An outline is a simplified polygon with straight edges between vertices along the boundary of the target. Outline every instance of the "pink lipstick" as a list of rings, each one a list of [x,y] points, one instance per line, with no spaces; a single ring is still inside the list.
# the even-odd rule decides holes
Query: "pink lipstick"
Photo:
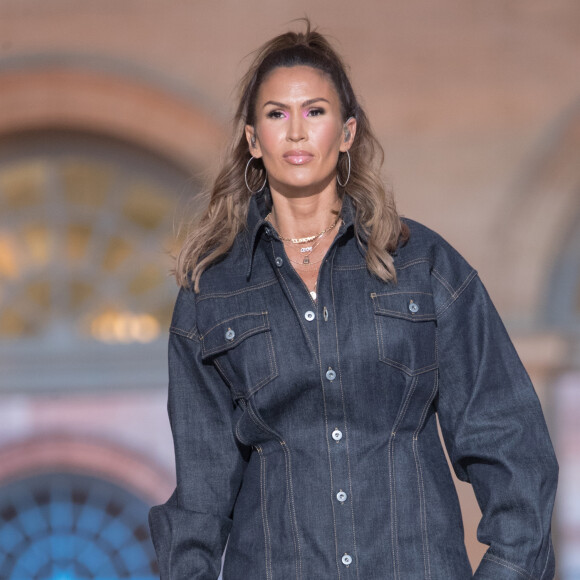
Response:
[[[313,155],[307,151],[301,150],[291,150],[284,153],[283,158],[291,164],[296,165],[301,165],[307,163],[313,159]]]

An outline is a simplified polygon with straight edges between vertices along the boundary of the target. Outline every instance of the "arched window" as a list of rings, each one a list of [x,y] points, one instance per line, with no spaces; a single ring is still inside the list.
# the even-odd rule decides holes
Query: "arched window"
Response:
[[[38,382],[46,388],[67,389],[116,381],[116,386],[130,386],[146,375],[164,383],[164,344],[176,287],[169,274],[171,264],[170,253],[175,244],[177,202],[194,194],[196,187],[183,170],[154,154],[108,137],[63,131],[44,131],[5,137],[0,144],[0,343],[2,347],[0,388],[11,390],[34,389]]]
[[[0,578],[7,580],[110,580],[128,578],[135,580],[154,580],[158,578],[158,570],[146,523],[147,506],[137,497],[109,482],[75,474],[46,474],[13,482],[0,488]]]

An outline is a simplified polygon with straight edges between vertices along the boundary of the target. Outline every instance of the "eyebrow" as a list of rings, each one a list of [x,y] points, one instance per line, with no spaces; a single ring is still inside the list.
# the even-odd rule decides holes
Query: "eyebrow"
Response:
[[[305,101],[301,104],[301,108],[307,107],[317,102],[321,101],[325,102],[329,104],[331,102],[324,98],[320,97],[319,98],[315,98]],[[290,107],[284,103],[273,101],[268,101],[262,106],[265,107],[271,105],[281,108],[286,109]]]

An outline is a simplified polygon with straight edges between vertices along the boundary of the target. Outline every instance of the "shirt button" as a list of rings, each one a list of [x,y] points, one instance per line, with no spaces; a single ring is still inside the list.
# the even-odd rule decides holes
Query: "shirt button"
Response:
[[[342,562],[345,566],[349,566],[352,562],[352,557],[348,554],[345,553],[342,557]]]
[[[275,259],[275,263],[277,267],[281,267],[283,264],[283,259],[280,257],[276,257]]]
[[[309,310],[305,312],[304,316],[307,321],[311,321],[314,320],[315,316],[315,314],[314,312]]]
[[[232,341],[235,337],[235,331],[230,328],[229,327],[225,334],[225,338],[229,341]]]
[[[339,502],[343,503],[347,499],[347,495],[344,491],[340,490],[337,494],[336,497]]]
[[[415,313],[419,311],[419,307],[415,302],[411,301],[410,302],[408,307],[411,312],[411,313]]]
[[[265,229],[264,230],[267,235],[269,235],[271,231],[269,227],[265,227]]]
[[[330,367],[326,373],[326,378],[330,381],[334,381],[336,377],[336,372],[332,369]]]
[[[332,432],[332,438],[337,442],[341,440],[343,436],[342,432],[340,430],[336,429]]]

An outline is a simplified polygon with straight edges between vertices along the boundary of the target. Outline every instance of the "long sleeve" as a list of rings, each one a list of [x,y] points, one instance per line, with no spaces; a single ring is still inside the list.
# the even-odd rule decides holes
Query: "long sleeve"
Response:
[[[169,381],[168,410],[174,442],[176,464],[177,486],[167,503],[150,509],[149,522],[162,580],[216,580],[220,572],[222,555],[231,526],[231,515],[245,467],[243,450],[238,447],[233,433],[232,420],[234,405],[229,389],[213,365],[203,363],[200,350],[200,339],[195,327],[195,304],[192,292],[182,290],[176,305],[169,340]]]
[[[529,378],[485,289],[473,271],[455,291],[440,275],[442,292],[450,293],[438,316],[438,347],[440,358],[440,384],[437,408],[443,434],[454,469],[459,478],[472,484],[482,512],[478,533],[479,541],[490,546],[474,576],[476,580],[524,579],[550,580],[554,574],[554,557],[550,534],[551,519],[556,487],[558,467],[540,405]]]

